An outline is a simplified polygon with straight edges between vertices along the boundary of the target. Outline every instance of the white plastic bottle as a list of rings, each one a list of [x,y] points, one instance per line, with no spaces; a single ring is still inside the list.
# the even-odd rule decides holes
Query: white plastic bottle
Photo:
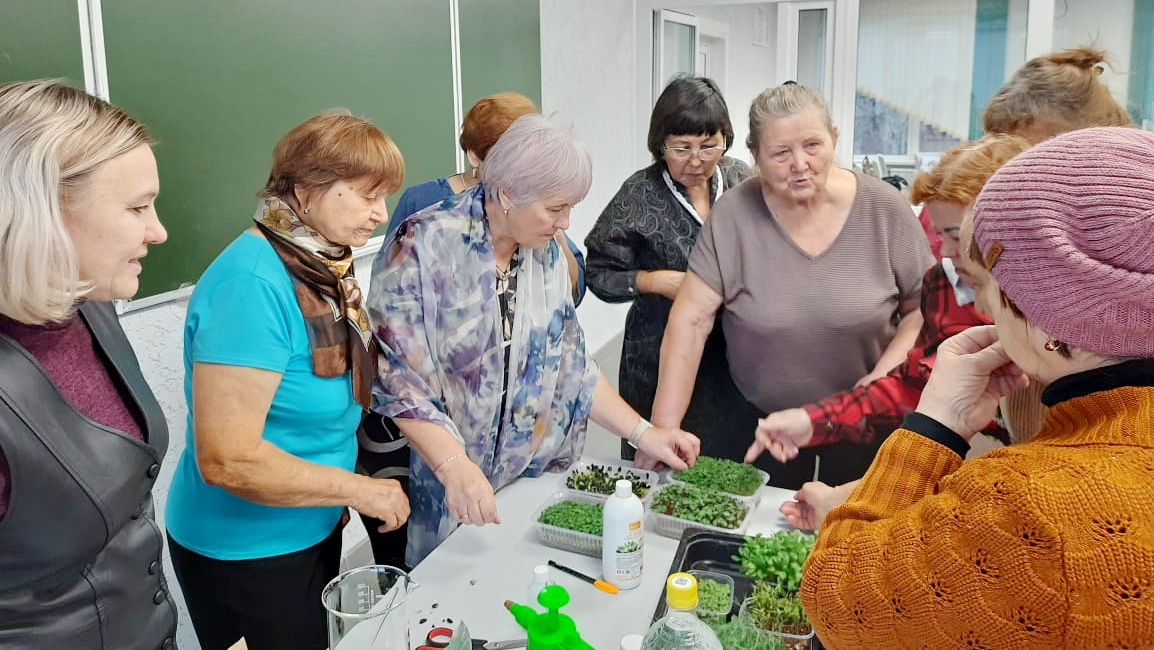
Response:
[[[713,630],[705,623],[698,618],[695,612],[698,599],[698,587],[695,577],[687,573],[674,573],[667,580],[666,591],[667,614],[652,625],[646,634],[641,646],[642,650],[722,650],[722,646]]]
[[[622,479],[616,482],[615,493],[608,498],[603,509],[602,555],[604,580],[623,590],[632,589],[640,585],[642,580],[644,541],[644,507],[639,498],[633,494],[631,481]]]
[[[549,576],[549,567],[546,565],[538,565],[533,568],[532,578],[526,593],[527,597],[526,604],[534,607],[538,606],[538,596],[541,590],[545,588],[550,583]]]

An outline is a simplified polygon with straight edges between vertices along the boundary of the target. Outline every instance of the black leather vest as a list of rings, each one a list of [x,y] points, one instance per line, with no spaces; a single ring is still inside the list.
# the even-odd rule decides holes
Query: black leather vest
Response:
[[[11,499],[8,512],[0,521],[0,645],[1,649],[146,650],[175,647],[176,610],[164,581],[161,559],[163,536],[155,523],[150,492],[169,441],[163,413],[142,375],[135,356],[110,304],[89,302],[80,310],[114,378],[126,386],[139,412],[143,414],[147,443],[93,421],[71,407],[35,359],[12,340],[0,334],[0,441],[10,469]]]

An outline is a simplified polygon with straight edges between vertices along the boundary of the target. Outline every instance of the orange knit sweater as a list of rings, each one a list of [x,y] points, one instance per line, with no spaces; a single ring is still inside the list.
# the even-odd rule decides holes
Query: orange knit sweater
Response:
[[[830,513],[805,568],[801,598],[819,636],[828,648],[1022,649],[1027,648],[1154,648],[1154,387],[1122,387],[1074,398],[1051,407],[1040,433],[1029,442],[997,450],[963,465],[955,452],[916,433],[899,428],[882,446],[871,468],[847,502]]]

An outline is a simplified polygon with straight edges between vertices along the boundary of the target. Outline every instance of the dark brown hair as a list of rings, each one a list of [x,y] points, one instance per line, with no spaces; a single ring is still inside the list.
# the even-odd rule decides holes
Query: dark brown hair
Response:
[[[734,133],[727,105],[716,83],[711,79],[704,77],[678,76],[671,80],[656,101],[651,115],[647,145],[656,162],[665,160],[662,151],[667,137],[679,135],[712,135],[720,131],[723,135],[727,151],[733,145]]]

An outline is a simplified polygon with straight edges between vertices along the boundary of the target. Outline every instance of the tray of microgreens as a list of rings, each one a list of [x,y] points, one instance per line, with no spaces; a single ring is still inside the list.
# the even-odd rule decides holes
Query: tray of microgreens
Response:
[[[755,499],[735,496],[716,489],[689,484],[667,484],[654,491],[651,497],[648,529],[666,537],[679,538],[686,527],[696,527],[725,532],[743,532],[751,516],[756,503]]]
[[[745,537],[741,535],[690,528],[682,535],[669,572],[687,571],[728,577],[733,580],[729,611],[723,616],[710,618],[709,622],[727,650],[796,650],[820,647],[802,607],[798,591],[805,559],[812,548],[814,537],[796,530],[778,532],[773,535]],[[703,601],[709,601],[713,586],[701,587],[699,581],[699,612]],[[663,594],[653,616],[654,621],[665,615],[666,607]]]
[[[532,519],[539,539],[543,545],[597,557],[601,556],[602,517],[605,498],[571,491],[561,491],[550,496],[534,515]]]
[[[769,479],[769,474],[751,465],[731,460],[707,456],[698,456],[694,465],[684,470],[671,472],[670,481],[709,487],[740,496],[753,496]]]
[[[660,473],[617,465],[581,461],[573,465],[566,471],[561,480],[561,485],[564,489],[606,497],[614,492],[617,479],[626,479],[631,481],[634,494],[646,502],[651,491],[660,482]]]

